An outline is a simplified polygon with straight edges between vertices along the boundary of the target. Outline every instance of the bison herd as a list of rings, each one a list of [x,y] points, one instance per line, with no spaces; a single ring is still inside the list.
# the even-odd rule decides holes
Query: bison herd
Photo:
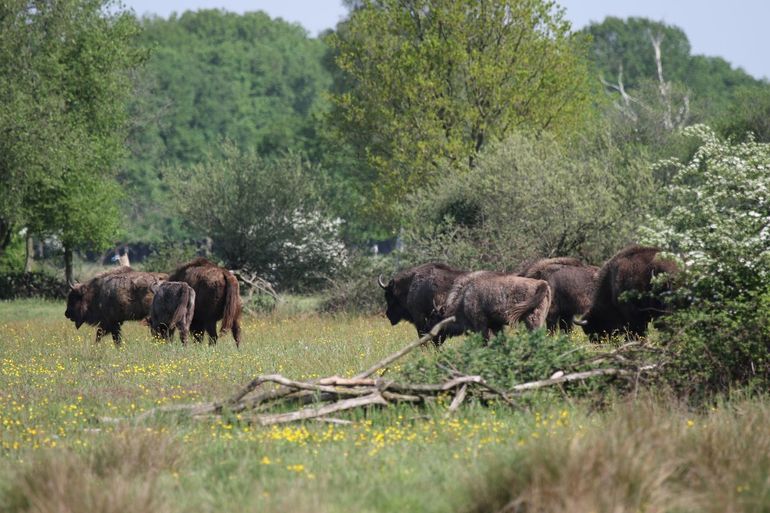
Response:
[[[487,339],[507,326],[522,321],[530,331],[545,325],[552,331],[558,328],[568,331],[577,323],[592,340],[618,332],[638,336],[645,335],[648,323],[669,311],[661,296],[671,291],[672,279],[677,272],[676,264],[660,257],[660,248],[632,245],[618,252],[600,268],[585,264],[574,258],[553,258],[536,261],[517,273],[506,273],[487,271],[461,271],[439,263],[427,263],[401,271],[386,284],[380,276],[378,283],[384,289],[387,306],[386,315],[393,325],[403,320],[413,323],[420,337],[429,332],[436,324],[449,317],[454,317],[434,341],[438,346],[447,337],[471,331],[480,333]]]
[[[241,304],[238,281],[227,269],[220,267],[204,258],[197,258],[175,269],[171,274],[142,272],[123,266],[99,275],[85,283],[72,285],[68,295],[65,316],[74,322],[77,329],[84,323],[97,327],[96,340],[110,332],[116,345],[120,344],[122,323],[131,320],[147,321],[154,335],[168,339],[172,339],[175,329],[179,330],[181,340],[185,344],[191,331],[197,342],[201,340],[206,332],[212,345],[217,339],[216,322],[221,319],[221,335],[231,330],[237,346],[241,343],[240,326]]]
[[[471,331],[480,333],[487,339],[507,326],[522,321],[530,331],[546,325],[552,331],[558,328],[569,332],[576,323],[593,339],[618,332],[644,336],[649,322],[668,312],[668,307],[660,295],[671,290],[671,278],[678,272],[675,263],[661,258],[659,248],[632,245],[621,250],[600,268],[567,257],[539,260],[514,273],[458,270],[441,263],[427,263],[401,271],[386,284],[380,276],[378,283],[384,289],[387,306],[386,315],[393,325],[403,320],[413,323],[421,337],[443,320],[454,316],[434,341],[438,346],[448,337]],[[139,319],[148,323],[153,334],[169,340],[177,329],[184,344],[191,333],[197,342],[207,333],[212,344],[217,340],[216,322],[222,320],[220,334],[231,331],[238,347],[241,339],[240,318],[242,308],[238,282],[231,272],[203,258],[197,258],[173,270],[171,274],[142,272],[123,266],[97,276],[86,283],[71,285],[65,314],[78,328],[85,323],[96,327],[96,341],[109,332],[116,344],[120,344],[122,322]]]

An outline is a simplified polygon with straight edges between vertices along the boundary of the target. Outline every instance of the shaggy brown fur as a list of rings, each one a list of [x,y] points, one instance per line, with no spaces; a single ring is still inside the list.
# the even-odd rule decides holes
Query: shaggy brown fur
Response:
[[[673,285],[670,278],[658,294],[652,294],[651,279],[665,272],[672,279],[679,272],[675,262],[664,260],[659,257],[660,248],[635,245],[631,245],[620,251],[604,264],[597,279],[597,286],[590,308],[581,321],[584,331],[593,339],[619,331],[627,331],[630,335],[641,336],[646,335],[647,323],[669,312],[669,307],[659,298],[659,293],[670,290]]]
[[[548,281],[551,288],[552,296],[546,321],[549,330],[554,331],[557,327],[566,331],[571,331],[573,326],[573,319],[586,313],[589,309],[596,286],[596,281],[599,271],[598,267],[583,264],[580,260],[568,257],[541,259],[533,263],[520,274],[524,277]]]
[[[443,305],[456,278],[468,273],[464,271],[458,270],[441,263],[431,262],[400,271],[384,287],[387,306],[386,315],[393,326],[403,319],[414,324],[420,337],[429,332],[440,319],[436,318],[434,306]],[[445,339],[445,335],[441,335],[434,340],[435,345],[440,345]]]
[[[179,329],[181,343],[186,345],[195,308],[195,292],[187,283],[166,281],[153,284],[151,288],[154,294],[150,311],[149,323],[153,335],[172,340],[175,329]]]
[[[458,278],[455,282],[447,298],[445,306],[440,309],[443,317],[455,316],[456,320],[446,331],[449,336],[469,331],[480,332],[487,340],[494,334],[502,331],[505,325],[512,325],[521,320],[530,331],[544,326],[551,298],[551,289],[546,281],[527,278],[515,275],[488,271],[477,271]]]
[[[218,266],[205,258],[199,257],[177,268],[169,277],[169,281],[184,281],[194,289],[196,295],[195,310],[190,328],[196,341],[202,341],[204,330],[209,336],[210,344],[215,344],[217,340],[216,324],[218,320],[222,320],[220,333],[224,335],[227,331],[231,330],[238,348],[241,340],[240,319],[242,307],[237,279],[226,269]]]
[[[97,326],[96,337],[97,342],[107,333],[111,334],[116,345],[120,345],[121,339],[120,331],[123,321],[145,319],[149,314],[153,296],[152,285],[166,279],[167,275],[163,273],[150,273],[135,271],[129,267],[120,267],[98,275],[86,283],[73,285],[68,295],[65,317],[73,321],[78,329],[84,323]]]

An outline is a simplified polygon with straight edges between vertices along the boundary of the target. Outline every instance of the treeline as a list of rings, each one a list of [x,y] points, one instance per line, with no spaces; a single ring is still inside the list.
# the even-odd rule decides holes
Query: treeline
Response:
[[[118,241],[150,244],[162,253],[189,240],[211,236],[215,254],[230,266],[248,267],[288,289],[317,288],[356,262],[355,254],[378,240],[399,237],[404,246],[403,261],[440,258],[459,264],[482,263],[507,268],[534,256],[570,253],[597,261],[634,236],[642,218],[667,207],[661,193],[672,177],[666,169],[649,166],[657,158],[688,158],[694,147],[679,129],[697,123],[709,123],[721,135],[742,141],[752,131],[758,141],[770,141],[770,87],[719,58],[692,55],[687,37],[679,28],[639,18],[604,20],[575,33],[557,9],[540,0],[511,0],[495,3],[437,0],[351,2],[350,17],[317,39],[300,27],[259,13],[235,14],[209,9],[170,17],[136,19],[104,0],[7,1],[0,12],[0,65],[9,80],[0,85],[2,138],[0,180],[0,259],[5,267],[21,267],[28,237],[64,252],[70,279],[72,253],[105,249]]]

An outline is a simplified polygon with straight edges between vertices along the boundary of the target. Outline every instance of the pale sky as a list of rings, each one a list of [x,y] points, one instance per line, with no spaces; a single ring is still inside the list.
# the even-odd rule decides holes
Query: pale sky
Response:
[[[566,10],[566,16],[577,30],[591,21],[601,21],[607,16],[621,17],[640,16],[678,26],[687,34],[694,54],[723,57],[734,66],[740,67],[757,78],[770,78],[770,0],[557,0]],[[173,0],[166,1],[137,0],[123,0],[127,7],[132,8],[138,15],[151,14],[167,17],[170,13],[207,8],[221,8],[235,12],[262,10],[275,17],[304,26],[313,37],[326,28],[333,28],[347,13],[340,0]]]

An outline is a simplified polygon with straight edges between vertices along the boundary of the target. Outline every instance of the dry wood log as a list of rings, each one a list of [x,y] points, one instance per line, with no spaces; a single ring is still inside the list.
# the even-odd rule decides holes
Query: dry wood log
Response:
[[[288,413],[255,415],[245,417],[245,420],[265,426],[276,424],[316,418],[321,417],[332,413],[369,405],[387,405],[388,403],[378,391],[369,395],[339,401],[319,407],[309,407]]]
[[[354,376],[354,379],[358,379],[367,378],[376,372],[397,360],[410,352],[414,349],[432,340],[440,334],[442,328],[446,325],[454,321],[456,317],[452,316],[443,320],[434,326],[429,333],[425,335],[418,340],[409,344],[401,350],[381,360],[365,371]]]

